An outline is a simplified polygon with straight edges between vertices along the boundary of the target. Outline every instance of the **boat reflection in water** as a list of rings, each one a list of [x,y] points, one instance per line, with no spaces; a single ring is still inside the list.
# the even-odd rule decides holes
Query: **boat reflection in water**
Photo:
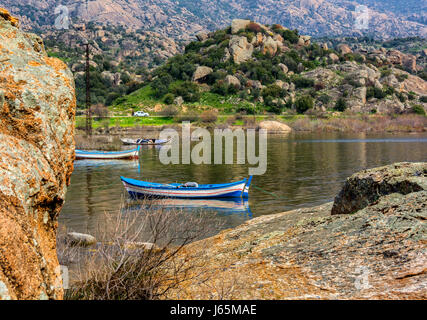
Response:
[[[238,198],[224,199],[187,199],[165,198],[163,199],[145,199],[141,202],[137,200],[128,199],[128,210],[137,210],[143,206],[155,209],[156,208],[177,209],[179,210],[192,212],[197,211],[210,211],[223,216],[228,215],[239,215],[247,219],[252,219],[252,214],[247,199]]]

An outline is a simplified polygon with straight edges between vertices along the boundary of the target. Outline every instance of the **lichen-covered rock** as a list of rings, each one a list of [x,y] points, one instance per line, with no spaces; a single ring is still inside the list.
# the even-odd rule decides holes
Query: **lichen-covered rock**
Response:
[[[394,193],[407,194],[424,190],[427,191],[427,163],[398,163],[391,165],[362,171],[353,175],[347,179],[344,186],[335,199],[331,214],[348,214],[353,213],[370,205],[377,202],[383,196]]]
[[[213,69],[209,67],[205,66],[199,66],[194,73],[192,79],[194,81],[200,81],[207,76],[213,72]]]
[[[330,58],[332,62],[337,62],[339,61],[339,57],[334,53],[330,53],[329,55],[329,59]]]
[[[287,73],[289,71],[287,66],[284,64],[283,63],[279,63],[278,66],[282,71],[283,73]]]
[[[71,245],[74,246],[81,246],[85,247],[86,246],[90,246],[96,244],[96,239],[94,236],[87,234],[79,233],[75,232],[71,232],[67,234],[66,238],[66,242]]]
[[[228,85],[232,85],[235,86],[235,87],[240,89],[241,85],[240,80],[236,77],[231,75],[227,75],[225,79],[225,80]]]
[[[259,123],[259,129],[263,129],[268,130],[269,133],[287,133],[293,130],[287,125],[283,123],[276,121],[267,120]]]
[[[246,37],[242,36],[232,36],[229,43],[229,51],[231,56],[236,64],[239,64],[248,60],[252,57],[253,52],[254,48],[252,44],[248,42]]]
[[[250,24],[250,20],[238,19],[233,19],[231,25],[231,32],[232,34],[236,34],[239,31],[243,29],[243,30]]]
[[[207,33],[203,32],[201,32],[197,34],[196,37],[199,41],[204,41],[208,39],[209,38]]]
[[[11,16],[9,12],[5,9],[4,8],[0,8],[0,17],[7,21],[11,23],[12,26],[17,27],[19,26],[19,22],[18,18]]]
[[[42,40],[37,35],[21,32],[16,26],[16,22],[2,12],[0,16],[0,299],[59,299],[63,296],[61,275],[56,253],[56,239],[57,217],[64,202],[66,190],[73,169],[74,151],[74,134],[75,92],[73,76],[65,64],[56,58],[49,58],[45,52]]]
[[[352,51],[348,45],[344,44],[339,44],[337,47],[337,49],[339,53],[344,55],[347,54],[352,53]]]
[[[407,194],[395,193],[381,197],[378,202],[350,215],[330,215],[332,203],[325,204],[317,207],[307,208],[255,218],[234,229],[226,230],[216,236],[188,245],[185,249],[186,254],[183,258],[196,252],[203,252],[202,256],[180,287],[169,292],[167,298],[184,299],[427,299],[426,285],[427,281],[427,253],[426,249],[427,229],[425,222],[427,218],[427,190]],[[425,185],[427,181],[427,176],[422,176],[419,182]]]
[[[262,48],[261,50],[263,54],[267,54],[267,52],[270,56],[274,56],[276,53],[278,49],[278,41],[275,40],[270,36],[266,38],[266,39],[263,43]]]

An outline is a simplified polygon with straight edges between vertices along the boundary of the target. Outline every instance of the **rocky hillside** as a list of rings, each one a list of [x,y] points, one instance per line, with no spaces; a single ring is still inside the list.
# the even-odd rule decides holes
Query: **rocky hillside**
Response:
[[[76,82],[77,94],[77,102],[81,107],[85,103],[85,52],[82,44],[89,40],[90,46],[90,56],[92,91],[92,103],[110,104],[117,97],[137,89],[139,84],[146,78],[148,71],[162,64],[169,58],[181,52],[184,47],[180,43],[153,31],[145,31],[140,29],[97,25],[91,23],[87,25],[83,24],[72,24],[68,30],[57,30],[53,28],[46,29],[41,35],[45,43],[47,52],[51,56],[57,57],[66,62],[74,74]]]
[[[5,10],[0,8],[0,178],[0,300],[15,299],[61,299],[63,295],[61,275],[56,253],[56,238],[57,218],[65,199],[66,190],[73,169],[74,151],[74,117],[76,105],[73,76],[65,64],[58,59],[48,57],[45,51],[42,39],[34,34],[24,33],[17,28],[18,21]]]
[[[417,0],[400,1],[370,0],[265,0],[220,0],[216,1],[202,0],[195,2],[191,0],[172,1],[168,0],[96,0],[83,1],[66,0],[0,0],[0,4],[22,18],[24,25],[38,28],[53,25],[57,16],[53,9],[59,5],[66,5],[74,22],[84,19],[100,23],[119,24],[152,30],[177,39],[187,39],[191,36],[201,31],[212,31],[228,25],[234,18],[247,18],[266,24],[279,23],[291,29],[298,29],[305,34],[316,36],[323,35],[335,36],[340,35],[357,35],[370,34],[376,37],[385,38],[416,36],[425,37],[427,33],[425,16],[421,15],[426,9],[425,2]],[[369,6],[370,21],[368,30],[358,30],[355,26],[357,16],[356,7],[361,4]]]
[[[168,298],[189,299],[426,299],[427,265],[426,245],[427,233],[425,222],[427,218],[427,163],[398,163],[388,166],[362,171],[349,178],[334,203],[255,218],[234,229],[227,230],[213,237],[187,246],[185,253],[203,252],[198,267],[193,269],[193,274],[187,275],[190,280],[194,274],[203,281],[189,280],[183,282],[181,288],[170,293]]]
[[[300,35],[297,31],[275,24],[270,27],[247,20],[235,19],[229,28],[210,33],[198,33],[198,41],[186,45],[185,54],[175,56],[152,73],[148,86],[138,92],[150,92],[150,98],[169,104],[202,104],[214,106],[224,112],[245,112],[250,114],[268,112],[278,113],[289,112],[307,113],[319,111],[346,111],[369,113],[406,113],[415,112],[424,114],[427,106],[427,82],[415,74],[423,70],[418,66],[416,57],[399,51],[381,48],[358,46],[354,50],[344,43],[339,44],[334,48],[330,48],[327,43],[313,43],[310,36]],[[144,106],[144,101],[134,98],[141,95],[137,92],[115,101],[115,105]]]

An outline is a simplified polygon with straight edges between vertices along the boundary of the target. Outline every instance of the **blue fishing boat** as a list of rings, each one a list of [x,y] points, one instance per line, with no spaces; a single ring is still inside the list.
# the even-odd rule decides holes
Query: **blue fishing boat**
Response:
[[[198,184],[194,182],[188,182],[183,184],[177,183],[166,184],[149,182],[121,177],[123,183],[125,188],[131,197],[135,198],[142,197],[169,198],[205,199],[214,198],[248,198],[248,193],[252,178],[252,176],[236,182],[223,184]]]
[[[130,150],[115,152],[92,151],[78,150],[77,148],[75,151],[76,160],[85,160],[89,159],[94,160],[119,159],[137,159],[139,156],[140,145],[138,148]]]

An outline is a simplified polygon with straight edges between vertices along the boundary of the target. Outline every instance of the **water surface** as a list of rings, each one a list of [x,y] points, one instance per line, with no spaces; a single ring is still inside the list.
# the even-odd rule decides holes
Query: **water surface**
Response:
[[[315,206],[333,200],[347,177],[360,170],[403,161],[427,161],[427,134],[398,134],[390,135],[342,134],[334,133],[330,134],[306,133],[308,134],[270,135],[268,139],[267,159],[268,163],[267,172],[261,176],[255,176],[251,187],[249,201],[246,203],[239,200],[231,201],[170,200],[162,204],[172,208],[189,209],[209,209],[223,221],[223,228],[234,227],[253,217],[305,207]],[[120,176],[162,183],[195,181],[202,184],[232,182],[248,177],[248,165],[163,165],[159,160],[159,146],[149,146],[141,151],[139,161],[76,161],[65,203],[58,221],[69,229],[80,232],[94,233],[100,220],[105,218],[104,213],[117,214],[123,201],[127,199],[127,195],[120,180]]]

